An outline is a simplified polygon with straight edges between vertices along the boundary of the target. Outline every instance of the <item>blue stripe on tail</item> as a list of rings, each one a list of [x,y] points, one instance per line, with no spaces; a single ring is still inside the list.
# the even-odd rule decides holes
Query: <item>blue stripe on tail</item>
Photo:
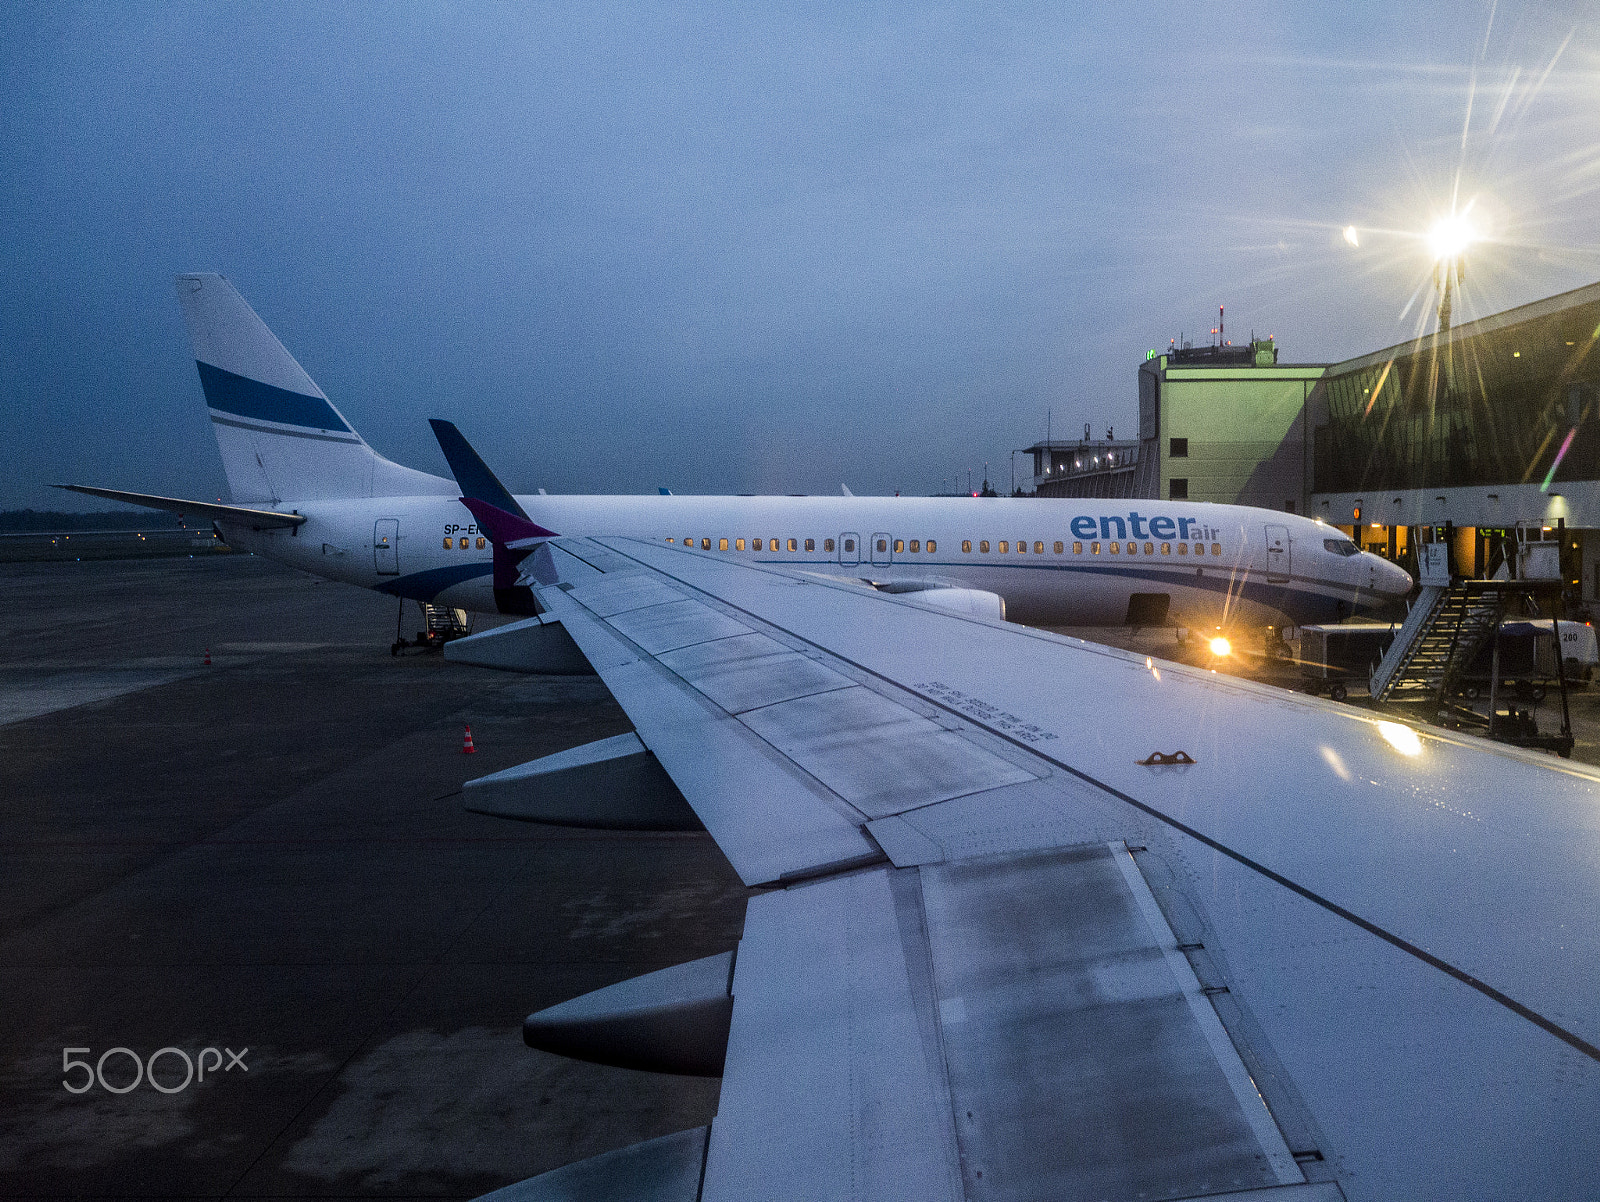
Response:
[[[238,375],[197,360],[197,366],[208,406],[213,409],[246,418],[319,430],[353,432],[323,398],[289,391]]]

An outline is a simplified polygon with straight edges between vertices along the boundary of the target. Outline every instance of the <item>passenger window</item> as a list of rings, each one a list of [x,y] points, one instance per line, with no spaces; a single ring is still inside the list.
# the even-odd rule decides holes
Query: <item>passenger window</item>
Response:
[[[443,548],[447,550],[452,549],[453,545],[453,540],[449,537],[445,537],[443,541]]]
[[[687,547],[693,547],[694,543],[693,537],[685,536],[682,541],[683,545]]]
[[[986,540],[981,540],[979,545],[980,553],[986,554],[990,552],[990,543]]]
[[[744,538],[738,538],[735,542],[735,546],[736,550],[743,551],[746,549],[746,543]]]
[[[926,544],[926,551],[929,553],[935,553],[936,549],[936,541],[929,539]]]
[[[480,536],[476,540],[476,549],[481,550],[486,548],[486,539]]]
[[[1121,544],[1118,542],[1110,542],[1108,545],[1108,550],[1111,555],[1119,554],[1121,550]]]
[[[894,550],[896,553],[900,553],[904,551],[904,540],[896,539],[894,542]]]
[[[1161,555],[1171,555],[1171,543],[1163,543],[1161,546]]]
[[[855,552],[855,540],[851,539],[846,539],[844,546],[844,550],[848,552]]]
[[[763,539],[757,538],[752,541],[753,550],[758,551],[763,551]]]
[[[824,540],[824,552],[831,553],[835,551],[835,541],[830,538]]]
[[[729,548],[729,540],[725,537],[719,539],[719,545],[718,549],[721,551],[727,551]]]
[[[1203,556],[1205,553],[1205,545],[1197,543],[1194,547],[1194,554]]]
[[[808,539],[805,540],[804,549],[808,552],[814,552],[815,548],[815,544],[814,539]]]
[[[1056,541],[1053,545],[1054,554],[1059,555],[1063,554],[1064,550],[1064,544],[1060,541]]]
[[[1035,541],[1033,550],[1035,554],[1044,554],[1044,545],[1043,541]],[[1059,544],[1057,544],[1057,551],[1060,549]]]
[[[1101,544],[1098,542],[1094,542],[1090,544],[1091,550],[1091,554],[1097,555],[1101,553]]]
[[[1177,544],[1177,554],[1182,555],[1186,555],[1188,552],[1188,544],[1184,543]]]
[[[1020,554],[1025,554],[1029,548],[1026,540],[1018,540],[1017,545],[1017,552]]]
[[[1150,555],[1154,553],[1154,544],[1148,542],[1144,544],[1143,554]]]
[[[1213,543],[1211,546],[1211,554],[1214,556],[1220,556],[1222,549],[1220,543]]]
[[[1129,542],[1126,547],[1127,554],[1132,555],[1136,554],[1137,550],[1137,543]]]
[[[466,536],[459,539],[459,549],[467,549],[469,545],[469,540]]]
[[[777,552],[781,550],[780,540],[776,538],[769,539],[769,547],[772,552]]]
[[[797,549],[797,540],[792,538],[787,540],[788,550],[794,553]]]
[[[971,553],[972,549],[972,544],[971,540],[963,540],[962,545],[962,551],[965,553]]]
[[[701,548],[704,550],[710,550],[710,539],[707,537],[702,537],[700,541]]]
[[[670,544],[675,544],[675,540],[672,536],[667,536],[665,541]]]
[[[1072,545],[1072,553],[1075,555],[1081,555],[1083,551],[1083,543],[1075,541]]]
[[[1001,540],[998,544],[998,552],[1003,554],[1009,552],[1009,541],[1005,540]]]
[[[883,539],[878,539],[876,546],[879,553],[885,552],[887,549],[887,542]]]
[[[920,540],[910,540],[909,549],[912,553],[919,553],[921,548]]]

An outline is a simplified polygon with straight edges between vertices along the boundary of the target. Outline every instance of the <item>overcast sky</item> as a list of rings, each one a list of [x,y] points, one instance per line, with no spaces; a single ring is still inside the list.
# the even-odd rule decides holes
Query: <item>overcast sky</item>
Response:
[[[426,418],[454,419],[515,490],[734,492],[939,492],[983,465],[1006,487],[1010,450],[1053,432],[1134,433],[1136,365],[1182,332],[1203,343],[1225,303],[1229,338],[1276,334],[1285,361],[1335,361],[1403,340],[1429,309],[1427,256],[1418,234],[1457,197],[1489,240],[1472,250],[1458,321],[1600,280],[1600,12],[1595,3],[1058,4],[1045,6],[731,5],[68,4],[57,1],[0,12],[0,400],[9,436],[0,457],[0,507],[93,508],[98,503],[45,487],[65,481],[205,498],[225,489],[170,279],[180,271],[224,272],[370,443],[394,460],[444,473]]]

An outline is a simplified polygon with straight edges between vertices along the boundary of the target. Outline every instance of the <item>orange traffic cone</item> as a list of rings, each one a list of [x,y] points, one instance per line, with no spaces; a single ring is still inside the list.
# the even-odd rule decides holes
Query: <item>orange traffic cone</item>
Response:
[[[204,666],[212,666],[212,661],[210,649],[206,647],[203,662]]]
[[[475,754],[475,749],[470,726],[466,726],[465,730],[462,750],[463,754]]]

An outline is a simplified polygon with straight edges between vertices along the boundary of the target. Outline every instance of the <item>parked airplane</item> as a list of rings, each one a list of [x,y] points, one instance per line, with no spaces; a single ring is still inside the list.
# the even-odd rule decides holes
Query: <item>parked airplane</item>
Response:
[[[1410,575],[1319,522],[1270,510],[1175,501],[824,497],[691,497],[663,493],[652,496],[524,496],[516,500],[530,519],[564,536],[627,535],[725,553],[736,558],[863,580],[887,592],[918,592],[927,603],[1036,624],[1193,624],[1326,621],[1389,603],[1411,590]],[[333,579],[424,602],[484,612],[532,612],[526,586],[494,588],[491,540],[465,505],[455,482],[392,463],[366,443],[223,276],[191,273],[175,281],[234,504],[209,503],[83,486],[75,491],[213,519],[230,544]]]

